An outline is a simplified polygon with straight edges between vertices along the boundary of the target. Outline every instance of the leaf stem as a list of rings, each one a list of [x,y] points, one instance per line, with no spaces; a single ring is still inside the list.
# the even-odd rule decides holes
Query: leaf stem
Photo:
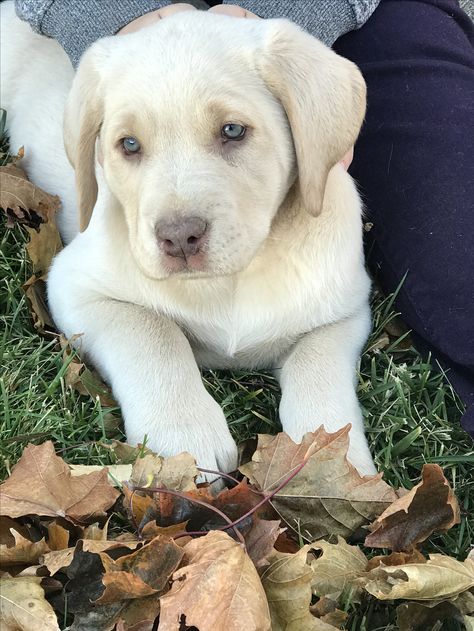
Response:
[[[243,521],[248,517],[254,513],[264,504],[269,501],[285,486],[299,473],[309,459],[305,457],[299,465],[292,471],[290,475],[285,478],[276,488],[276,489],[266,496],[250,510],[242,516],[230,524],[220,527],[219,530],[226,530],[232,527],[233,528]]]
[[[232,520],[224,513],[219,509],[204,501],[189,496],[182,492],[159,487],[143,487],[133,486],[133,492],[138,491],[143,491],[149,493],[163,493],[172,495],[186,500],[204,507],[205,508],[216,513],[227,523],[226,529],[232,528],[240,542],[241,542],[245,548],[245,541],[241,532],[233,526]],[[183,532],[173,538],[178,538],[181,536],[185,536],[191,534],[187,532]],[[205,532],[200,534],[206,534]]]

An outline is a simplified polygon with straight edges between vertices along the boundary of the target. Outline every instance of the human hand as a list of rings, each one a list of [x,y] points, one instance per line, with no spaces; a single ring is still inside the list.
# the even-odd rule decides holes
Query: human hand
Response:
[[[257,15],[239,6],[235,5],[217,5],[210,8],[208,12],[235,17],[260,19]]]
[[[163,19],[177,13],[185,11],[197,10],[195,7],[187,3],[176,3],[154,11],[149,12],[131,22],[118,31],[117,35],[121,35],[137,31],[154,23],[159,20]]]

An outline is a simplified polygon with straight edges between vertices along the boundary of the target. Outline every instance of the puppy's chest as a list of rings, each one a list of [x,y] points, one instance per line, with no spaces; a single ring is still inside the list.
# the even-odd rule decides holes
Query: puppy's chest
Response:
[[[283,277],[266,276],[250,280],[221,279],[218,283],[207,284],[203,281],[187,287],[187,292],[180,292],[179,299],[167,300],[166,311],[181,328],[188,338],[195,353],[198,363],[209,368],[243,368],[274,367],[280,358],[300,336],[318,325],[325,316],[320,308],[316,290],[312,292],[311,283],[300,286],[289,286]]]

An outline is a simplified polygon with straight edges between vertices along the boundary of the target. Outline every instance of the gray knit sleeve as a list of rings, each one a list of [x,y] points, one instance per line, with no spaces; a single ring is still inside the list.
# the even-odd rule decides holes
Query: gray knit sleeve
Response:
[[[131,21],[149,12],[170,4],[170,0],[19,0],[15,0],[15,7],[18,16],[29,23],[33,29],[37,32],[55,39],[59,42],[69,56],[74,66],[76,66],[82,54],[93,42],[102,37],[114,34]]]
[[[381,0],[224,0],[222,4],[237,4],[263,18],[287,18],[298,24],[310,33],[330,46],[335,42],[337,38],[348,32],[361,27],[369,18]]]

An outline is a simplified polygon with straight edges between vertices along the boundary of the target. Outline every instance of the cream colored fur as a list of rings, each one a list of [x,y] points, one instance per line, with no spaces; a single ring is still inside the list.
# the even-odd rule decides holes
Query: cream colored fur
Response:
[[[56,323],[69,336],[81,334],[81,349],[109,381],[122,408],[128,440],[135,443],[147,436],[150,447],[166,455],[188,449],[205,468],[231,470],[236,466],[236,449],[219,406],[204,388],[197,365],[212,368],[268,368],[276,371],[282,386],[280,417],[284,430],[295,440],[322,424],[331,432],[351,421],[350,459],[364,473],[374,472],[355,391],[355,366],[369,330],[369,280],[364,267],[360,202],[354,183],[338,162],[355,141],[365,112],[365,86],[357,68],[285,20],[245,20],[196,12],[182,13],[134,34],[100,40],[84,55],[76,76],[59,44],[36,35],[14,16],[12,3],[2,3],[2,103],[8,109],[12,147],[25,144],[27,168],[33,181],[64,200],[59,225],[67,246],[54,260],[48,283],[49,302]],[[204,217],[211,230],[200,269],[174,270],[156,243],[155,227],[159,220],[179,221],[190,216]],[[223,146],[219,129],[229,121],[248,126],[246,139]],[[120,149],[120,138],[136,135],[142,145],[143,157],[125,158]],[[74,198],[74,173],[62,148],[61,129],[65,102],[65,147],[75,170],[77,204]]]

